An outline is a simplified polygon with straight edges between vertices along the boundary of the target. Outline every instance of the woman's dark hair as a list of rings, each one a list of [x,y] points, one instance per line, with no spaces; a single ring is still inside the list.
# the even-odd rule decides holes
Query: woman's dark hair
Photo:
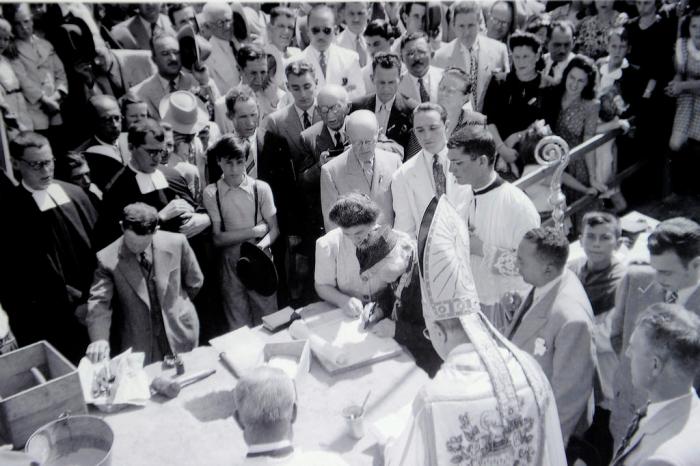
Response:
[[[679,37],[688,39],[690,37],[690,33],[689,29],[692,18],[696,17],[700,17],[700,6],[697,6],[688,12],[681,20],[679,35]]]
[[[376,36],[381,37],[388,41],[389,40],[394,39],[400,36],[400,33],[397,28],[392,27],[389,22],[381,19],[376,19],[369,22],[363,34],[363,35],[367,37],[371,37]]]
[[[562,75],[562,79],[559,85],[562,97],[564,95],[566,81],[570,72],[575,68],[581,69],[586,74],[588,81],[581,94],[581,98],[585,100],[592,100],[596,97],[597,75],[597,70],[594,61],[585,55],[577,54],[569,63],[566,67]]]
[[[530,47],[536,55],[541,50],[542,44],[538,37],[534,34],[529,32],[515,31],[510,37],[508,41],[508,46],[511,53],[515,47],[526,46]]]
[[[376,203],[365,194],[353,192],[339,197],[337,201],[333,204],[329,212],[329,219],[342,228],[349,228],[360,225],[374,224],[379,216],[380,210]]]

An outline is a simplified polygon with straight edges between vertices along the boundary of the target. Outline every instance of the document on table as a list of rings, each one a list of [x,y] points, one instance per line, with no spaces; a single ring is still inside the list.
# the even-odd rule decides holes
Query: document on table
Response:
[[[376,421],[371,428],[373,432],[380,444],[386,444],[389,440],[398,438],[399,437],[410,420],[412,408],[412,403],[409,403],[398,410]]]
[[[209,341],[210,345],[216,349],[218,353],[225,353],[227,357],[227,361],[232,365],[237,377],[264,363],[263,350],[265,342],[248,327],[241,327],[241,328],[212,339]]]

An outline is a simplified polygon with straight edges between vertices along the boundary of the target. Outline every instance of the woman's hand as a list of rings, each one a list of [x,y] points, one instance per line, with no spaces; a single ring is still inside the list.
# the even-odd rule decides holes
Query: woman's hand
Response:
[[[363,311],[363,306],[362,302],[358,299],[354,297],[349,297],[343,304],[341,307],[342,309],[348,317],[355,318],[359,317]]]
[[[603,183],[596,180],[590,180],[590,183],[591,187],[598,191],[600,193],[604,193],[608,191],[608,187]]]
[[[375,335],[381,338],[393,338],[395,334],[396,327],[396,323],[392,320],[387,318],[380,321],[369,330]]]
[[[683,81],[673,80],[667,85],[665,90],[667,95],[671,97],[676,97],[686,90]]]
[[[518,152],[514,149],[503,144],[504,145],[500,145],[499,154],[506,162],[511,163],[515,162],[519,156]]]

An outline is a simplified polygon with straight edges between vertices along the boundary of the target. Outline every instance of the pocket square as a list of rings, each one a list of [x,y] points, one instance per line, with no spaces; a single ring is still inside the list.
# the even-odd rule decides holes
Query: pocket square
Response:
[[[545,354],[547,350],[546,344],[544,339],[540,337],[535,340],[534,355],[537,356],[541,356]]]

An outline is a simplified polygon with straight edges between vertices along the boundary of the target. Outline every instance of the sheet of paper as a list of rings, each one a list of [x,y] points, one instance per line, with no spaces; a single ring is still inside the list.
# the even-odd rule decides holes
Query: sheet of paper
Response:
[[[380,444],[385,444],[391,439],[398,438],[408,423],[411,416],[412,404],[409,403],[398,410],[376,421],[371,427],[373,432]]]
[[[210,345],[216,349],[219,353],[226,353],[238,376],[240,376],[263,363],[263,349],[265,345],[263,340],[248,327],[243,327],[215,338],[209,341]]]
[[[149,381],[146,373],[143,369],[144,353],[132,353],[130,348],[123,353],[109,360],[94,364],[86,357],[82,358],[78,367],[78,371],[82,389],[86,402],[98,407],[133,405],[143,406],[150,397]],[[99,373],[107,370],[114,378],[113,383],[109,384],[109,390],[99,393],[94,391],[95,380]],[[105,365],[109,365],[108,370]]]

